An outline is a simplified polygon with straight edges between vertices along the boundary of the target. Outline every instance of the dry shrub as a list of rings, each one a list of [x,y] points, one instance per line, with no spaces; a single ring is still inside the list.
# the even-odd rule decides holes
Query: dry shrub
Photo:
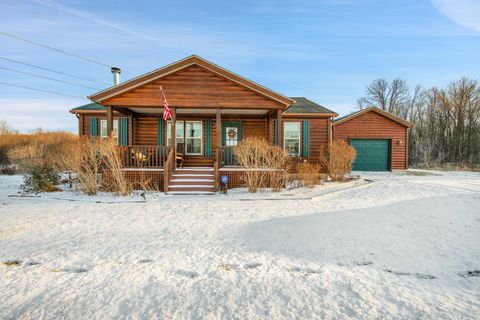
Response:
[[[282,148],[270,145],[265,139],[254,137],[248,137],[242,141],[240,145],[235,148],[235,155],[239,163],[245,170],[243,178],[249,192],[254,193],[260,188],[269,182],[275,192],[281,190],[285,183],[286,175],[285,168],[289,158],[287,154]]]
[[[288,154],[283,148],[276,146],[271,146],[271,144],[267,150],[267,156],[265,157],[267,169],[268,167],[270,171],[267,171],[270,184],[270,186],[274,192],[280,192],[286,184],[288,175],[288,170],[286,170],[290,160],[290,156]]]
[[[99,187],[99,177],[101,170],[102,160],[102,156],[100,152],[100,142],[87,138],[82,138],[71,144],[65,148],[64,152],[58,162],[58,167],[63,167],[65,171],[73,172],[75,176],[75,179],[71,179],[71,182],[76,183],[79,189],[89,195],[93,195],[96,194]]]
[[[321,167],[319,164],[315,164],[306,162],[298,162],[296,165],[296,178],[298,182],[299,186],[303,186],[312,187],[321,183]]]
[[[322,149],[321,152],[321,164],[333,181],[346,181],[346,176],[352,169],[353,162],[356,156],[356,152],[354,148],[342,140],[334,140],[330,146]]]
[[[62,155],[57,164],[58,168],[74,173],[75,177],[72,181],[77,184],[78,188],[87,194],[92,195],[96,194],[100,187],[107,191],[117,193],[124,195],[130,194],[133,188],[131,184],[125,175],[123,168],[120,150],[116,144],[110,139],[102,140],[91,139],[86,137],[80,139],[66,147]],[[98,179],[103,172],[103,180]]]
[[[105,169],[106,173],[102,182],[102,187],[107,191],[121,194],[126,195],[130,194],[133,190],[133,186],[127,178],[123,169],[123,165],[120,150],[115,143],[113,139],[107,139],[99,143],[101,158],[102,156],[102,163]]]

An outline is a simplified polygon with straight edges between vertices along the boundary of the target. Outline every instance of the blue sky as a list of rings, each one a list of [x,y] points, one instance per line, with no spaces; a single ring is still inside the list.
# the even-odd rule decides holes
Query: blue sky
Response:
[[[408,81],[410,85],[442,86],[463,76],[480,79],[480,0],[386,0],[204,1],[97,1],[2,0],[0,7],[0,31],[38,42],[122,68],[122,81],[192,54],[196,54],[265,86],[289,96],[305,96],[342,114],[352,111],[365,88],[372,80],[382,77],[389,79],[399,77]],[[67,111],[72,107],[89,102],[86,98],[64,97],[0,85],[0,118],[23,131],[40,128],[77,131],[77,120]],[[99,82],[90,82],[35,69],[0,59],[0,68],[8,68],[55,78],[101,89],[111,84],[111,74],[108,68],[25,43],[0,34],[0,56],[70,73]],[[94,89],[36,78],[0,69],[0,82],[4,82],[83,97],[93,93]]]

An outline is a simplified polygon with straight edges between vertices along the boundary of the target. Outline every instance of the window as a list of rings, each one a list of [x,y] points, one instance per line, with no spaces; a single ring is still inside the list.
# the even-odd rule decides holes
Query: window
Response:
[[[176,133],[176,138],[177,148],[179,144],[185,145],[184,144],[184,121],[176,121],[176,127],[175,125]],[[168,122],[167,123],[167,144],[169,147],[172,143],[171,134],[171,130],[172,122],[170,121]],[[179,152],[185,152],[182,150],[176,150]]]
[[[287,151],[289,155],[294,156],[300,156],[300,131],[301,127],[300,122],[284,122],[284,147]]]
[[[237,146],[238,144],[238,127],[226,127],[225,130],[225,145],[228,146]]]
[[[195,155],[202,155],[202,142],[203,130],[201,121],[186,121],[185,124],[186,149],[186,154]]]
[[[176,137],[177,147],[182,143],[185,149],[181,151],[177,149],[178,153],[183,151],[188,155],[201,155],[203,151],[202,149],[203,141],[203,121],[176,121]],[[171,122],[167,122],[167,145],[172,145],[171,132]]]
[[[100,135],[102,139],[106,139],[108,137],[107,126],[107,121],[106,119],[102,119],[101,121],[100,119]],[[118,144],[119,130],[119,123],[118,119],[114,119],[113,122],[113,135],[115,143]]]

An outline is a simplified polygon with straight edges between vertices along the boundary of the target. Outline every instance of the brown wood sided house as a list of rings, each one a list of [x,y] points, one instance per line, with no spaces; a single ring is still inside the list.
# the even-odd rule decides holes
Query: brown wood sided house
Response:
[[[377,108],[371,107],[334,120],[333,127],[333,134],[335,139],[345,140],[356,149],[357,155],[354,163],[353,170],[378,171],[404,170],[408,169],[408,128],[412,127],[412,124],[383,110]]]
[[[233,149],[244,137],[262,137],[271,143],[285,147],[291,155],[312,161],[318,161],[320,149],[332,140],[331,120],[338,114],[302,97],[287,97],[231,72],[194,55],[89,96],[93,103],[70,110],[79,118],[79,135],[102,139],[112,135],[121,147],[126,174],[134,181],[142,174],[157,180],[164,192],[212,192],[219,175],[228,175],[230,187],[239,186],[242,169],[237,166]],[[160,90],[161,85],[173,112],[172,121],[163,121],[163,100]],[[174,149],[183,156],[183,168],[177,168]]]

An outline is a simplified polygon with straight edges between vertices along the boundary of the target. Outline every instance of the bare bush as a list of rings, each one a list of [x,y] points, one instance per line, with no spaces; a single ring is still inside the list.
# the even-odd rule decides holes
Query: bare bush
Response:
[[[356,156],[356,152],[354,148],[342,140],[337,140],[332,142],[330,146],[322,148],[321,153],[321,164],[333,181],[346,181],[346,176],[352,169],[353,162]]]
[[[282,190],[286,183],[288,175],[287,167],[290,161],[290,157],[287,152],[283,148],[276,146],[270,146],[266,151],[267,154],[265,158],[266,166],[270,171],[267,171],[268,175],[268,179],[270,186],[274,192],[278,192]]]
[[[100,148],[100,153],[102,157],[102,161],[105,168],[104,180],[102,182],[102,187],[107,191],[117,193],[124,195],[130,194],[133,190],[133,186],[127,178],[124,171],[120,151],[113,139],[106,139],[99,144]]]
[[[286,178],[286,168],[289,158],[288,154],[282,148],[269,144],[265,139],[253,137],[248,137],[242,141],[240,145],[235,148],[235,155],[239,163],[245,170],[243,178],[249,192],[255,193],[260,188],[269,184],[274,191],[280,191],[285,184]]]
[[[265,183],[266,175],[264,170],[265,166],[265,157],[266,155],[265,150],[269,148],[268,142],[264,139],[248,137],[241,142],[240,145],[235,148],[235,155],[237,158],[239,163],[245,170],[243,178],[249,192],[254,193]]]
[[[60,167],[74,175],[75,179],[71,178],[71,182],[76,184],[80,190],[89,195],[93,195],[96,194],[99,187],[99,176],[101,171],[102,157],[100,150],[100,141],[84,138],[78,140],[66,147],[57,164]]]

